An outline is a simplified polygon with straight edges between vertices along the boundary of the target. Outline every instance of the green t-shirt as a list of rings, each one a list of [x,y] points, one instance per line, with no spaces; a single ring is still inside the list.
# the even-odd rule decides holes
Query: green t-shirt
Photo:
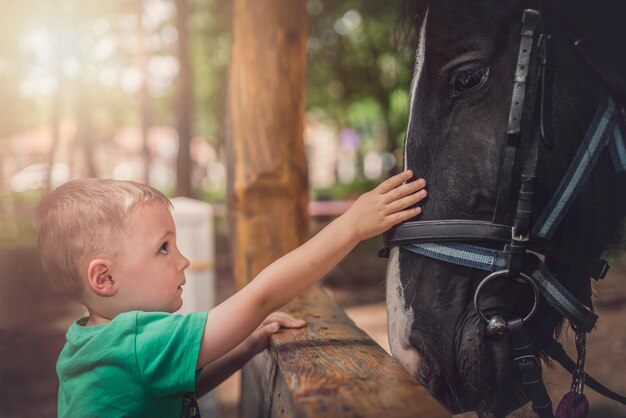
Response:
[[[180,417],[184,392],[194,392],[197,378],[196,365],[207,314],[206,312],[183,315],[149,312],[133,311],[120,314],[107,324],[85,327],[86,317],[72,324],[67,333],[67,341],[57,361],[57,372],[60,383],[58,398],[58,417],[80,418],[85,417],[151,417]]]

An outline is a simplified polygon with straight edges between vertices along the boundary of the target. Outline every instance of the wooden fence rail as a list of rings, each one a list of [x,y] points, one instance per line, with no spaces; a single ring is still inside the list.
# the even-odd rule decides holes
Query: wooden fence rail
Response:
[[[282,417],[297,418],[342,417],[427,418],[450,417],[449,413],[414,379],[374,341],[354,324],[338,306],[319,287],[314,287],[304,295],[287,305],[284,310],[309,322],[306,328],[281,332],[273,336],[271,348],[253,359],[244,370],[242,385],[242,410],[244,418],[269,418]]]
[[[232,5],[232,27],[228,98],[228,120],[225,137],[228,160],[228,204],[235,282],[240,289],[272,262],[308,240],[308,174],[303,142],[308,21],[305,0],[233,0]],[[271,349],[256,358],[244,369],[242,406],[244,417],[280,417],[299,418],[320,417],[435,418],[450,416],[430,395],[362,331],[317,287],[288,305],[287,311],[308,321],[308,328],[282,332],[273,338]]]

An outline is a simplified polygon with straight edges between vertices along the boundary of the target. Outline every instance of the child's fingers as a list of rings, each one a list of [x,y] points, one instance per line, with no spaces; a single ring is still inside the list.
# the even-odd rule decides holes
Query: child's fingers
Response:
[[[277,312],[274,312],[269,315],[264,319],[263,324],[268,324],[266,323],[274,322],[279,318],[292,318],[291,316],[285,313],[280,311],[275,311]]]
[[[385,194],[384,199],[385,203],[389,203],[416,192],[417,191],[424,188],[426,185],[425,179],[418,179],[416,181],[404,184],[392,190]]]
[[[272,323],[264,324],[260,330],[261,333],[263,337],[265,337],[275,333],[279,331],[281,326],[279,324],[275,322],[270,322]]]
[[[291,328],[300,328],[306,326],[306,321],[298,319],[293,318],[291,319],[278,319],[277,322],[280,325],[284,327]]]
[[[423,189],[422,190],[404,197],[400,199],[394,201],[388,204],[385,208],[386,214],[390,214],[402,210],[415,204],[424,199],[427,195],[427,191]]]
[[[282,326],[290,328],[298,328],[302,327],[306,325],[306,321],[299,319],[295,318],[289,314],[282,312],[278,311],[269,315],[263,322],[263,324],[269,323],[271,322],[275,322]]]
[[[411,178],[413,174],[411,170],[407,170],[393,176],[386,180],[377,187],[378,191],[384,194],[394,189],[399,186],[403,183]]]
[[[397,212],[391,215],[390,216],[394,225],[403,222],[420,214],[422,211],[420,207],[416,207]]]

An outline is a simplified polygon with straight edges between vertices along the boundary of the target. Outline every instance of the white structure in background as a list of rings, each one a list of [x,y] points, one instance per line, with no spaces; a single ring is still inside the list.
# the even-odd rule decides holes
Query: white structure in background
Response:
[[[383,174],[383,172],[387,172],[393,168],[396,163],[396,159],[392,153],[386,152],[369,151],[364,157],[363,166],[363,170],[365,177],[369,180],[378,180]]]
[[[311,187],[318,188],[326,188],[332,186],[336,181],[336,173],[335,171],[337,158],[338,148],[336,136],[336,132],[331,126],[318,122],[313,119],[309,118],[306,123],[304,138],[307,160],[309,171],[309,179]]]
[[[363,162],[363,168],[364,176],[369,180],[376,180],[382,176],[383,166],[383,159],[381,154],[375,151],[369,151],[365,156]]]
[[[52,131],[48,125],[13,134],[0,139],[2,146],[0,153],[0,179],[6,179],[12,190],[19,192],[44,187],[47,176],[49,155],[53,142]],[[144,144],[141,129],[130,126],[122,126],[111,132],[93,131],[93,162],[99,177],[143,182],[145,169]],[[148,131],[147,144],[150,155],[149,185],[161,190],[171,190],[175,187],[178,134],[175,128],[167,126],[152,126]],[[84,151],[77,138],[78,126],[77,121],[67,118],[60,123],[58,143],[52,174],[52,186],[57,187],[71,179],[81,178],[89,175]],[[209,139],[200,137],[193,137],[191,145],[191,158],[192,184],[200,185],[204,188],[219,188],[226,184],[226,170],[217,151],[213,148]]]
[[[190,260],[190,265],[186,272],[186,283],[183,288],[183,306],[178,312],[183,314],[199,311],[208,311],[215,306],[215,244],[213,219],[213,209],[210,204],[185,197],[177,197],[171,199],[173,206],[172,214],[175,222],[177,237],[176,241],[179,251]],[[203,416],[209,416],[214,417],[218,416],[218,402],[216,393],[212,391],[198,400],[198,404]]]
[[[210,189],[218,189],[222,187],[226,184],[226,169],[218,154],[217,150],[205,139],[200,137],[194,137],[191,142],[190,147],[191,154],[195,163],[195,169],[192,173],[192,183],[195,181],[205,188]]]
[[[361,146],[361,138],[359,134],[355,129],[349,128],[344,128],[338,133],[339,149],[339,153],[337,159],[337,173],[339,182],[344,183],[349,183],[355,180],[358,173],[357,168],[358,151]]]
[[[47,179],[49,163],[40,163],[27,166],[12,176],[9,181],[10,186],[12,191],[22,192],[28,190],[43,188]],[[51,186],[54,188],[58,187],[66,182],[70,180],[70,169],[68,165],[61,163],[54,163],[52,167],[51,178]]]
[[[183,307],[178,311],[185,314],[190,312],[205,311],[212,309],[215,304],[215,280],[214,263],[215,253],[214,242],[213,209],[210,204],[185,197],[176,197],[171,199],[174,208],[172,213],[176,227],[178,250],[192,262],[186,272],[186,283],[183,288]]]

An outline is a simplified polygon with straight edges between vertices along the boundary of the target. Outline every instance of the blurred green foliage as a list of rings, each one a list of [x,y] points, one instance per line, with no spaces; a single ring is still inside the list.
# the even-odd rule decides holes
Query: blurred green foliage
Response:
[[[36,234],[35,227],[33,222],[35,207],[41,196],[41,191],[35,190],[19,193],[0,190],[0,250],[4,249],[31,248],[36,246]]]
[[[86,108],[98,138],[105,138],[122,125],[139,125],[139,96],[124,87],[124,81],[137,65],[136,38],[138,8],[141,4],[148,15],[161,14],[144,28],[149,59],[165,63],[177,60],[175,0],[21,0],[4,2],[0,22],[0,156],[4,149],[3,139],[15,133],[49,124],[54,108],[56,88],[62,89],[59,107],[61,119]],[[413,49],[404,33],[401,5],[371,0],[306,0],[309,30],[306,108],[309,115],[332,126],[337,132],[345,128],[354,128],[360,134],[362,146],[359,159],[368,151],[393,151],[402,147],[408,114],[410,78],[413,62]],[[230,47],[231,2],[219,0],[190,0],[191,11],[187,27],[191,40],[194,98],[193,133],[209,140],[222,156]],[[35,236],[29,216],[39,196],[38,192],[8,194],[0,163],[0,244],[17,246]],[[176,126],[176,80],[175,75],[171,81],[150,91],[151,124]],[[353,183],[312,190],[313,197],[320,199],[352,199],[376,184],[358,176]],[[225,202],[225,186],[202,191],[198,197],[209,202]]]
[[[0,127],[0,139],[18,132],[49,124],[54,110],[59,110],[61,120],[86,108],[91,128],[98,140],[105,140],[119,127],[140,124],[140,96],[130,87],[137,68],[137,21],[139,8],[144,7],[144,38],[150,68],[161,68],[177,60],[175,0],[115,0],[103,2],[96,0],[22,0],[4,4],[0,27]],[[401,8],[369,0],[307,0],[306,5],[309,16],[310,37],[308,47],[307,111],[339,130],[354,127],[362,137],[363,150],[392,151],[401,146],[408,110],[408,90],[413,53],[397,31]],[[205,138],[222,154],[230,45],[231,3],[218,0],[189,0],[191,11],[187,25],[191,46],[194,98],[193,135]],[[171,81],[150,86],[150,124],[176,126],[176,76]],[[214,198],[220,195],[220,191],[207,193]],[[0,174],[0,188],[5,181]],[[338,191],[350,186],[337,186]]]
[[[352,200],[357,198],[362,194],[373,189],[373,188],[377,186],[378,182],[364,179],[362,178],[356,178],[353,182],[344,184],[345,183],[337,183],[328,188],[317,188],[312,190],[313,196],[318,200]]]
[[[221,188],[214,188],[208,189],[206,188],[202,189],[197,197],[200,200],[210,203],[222,203],[226,201],[226,186]]]
[[[310,17],[310,31],[308,65],[307,108],[331,122],[339,129],[350,127],[357,130],[372,149],[392,152],[401,145],[408,116],[408,95],[412,62],[411,46],[407,43],[402,31],[400,5],[393,7],[387,3],[365,0],[307,0],[307,7]]]
[[[126,124],[137,125],[139,118],[138,96],[123,88],[124,81],[137,65],[136,30],[137,8],[142,3],[148,17],[144,35],[149,60],[176,59],[175,1],[153,0],[119,0],[102,2],[97,0],[22,0],[4,4],[0,28],[0,110],[6,117],[0,118],[0,137],[49,123],[52,110],[52,98],[60,85],[63,92],[61,115],[73,115],[88,101],[89,114],[98,132],[107,132]],[[194,131],[197,135],[217,141],[221,136],[225,106],[224,102],[230,42],[230,3],[214,0],[189,0],[192,11],[187,27],[190,32],[194,78],[195,106]],[[176,79],[170,83],[151,90],[151,123],[158,125],[175,125]],[[25,86],[32,75],[39,84],[39,92],[25,93]]]

